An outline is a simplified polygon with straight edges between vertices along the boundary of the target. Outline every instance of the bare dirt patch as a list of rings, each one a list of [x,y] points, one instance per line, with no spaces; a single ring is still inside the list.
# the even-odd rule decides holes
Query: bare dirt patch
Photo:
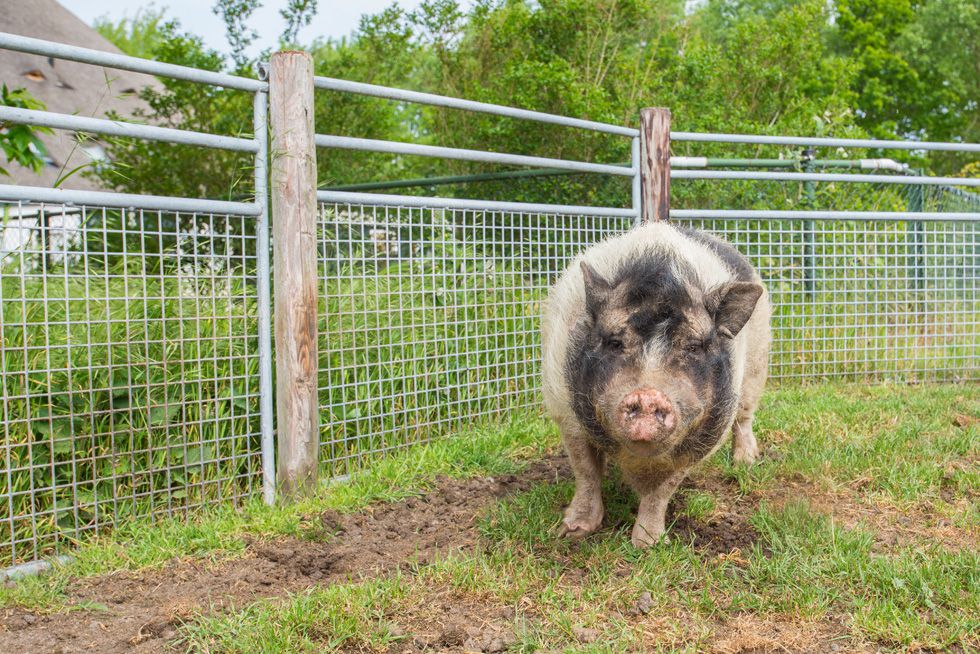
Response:
[[[715,474],[709,472],[696,474],[684,482],[682,490],[696,489],[709,492],[716,501],[717,506],[713,514],[704,520],[695,520],[681,514],[684,503],[684,494],[677,495],[668,507],[668,521],[673,520],[673,527],[670,536],[692,544],[697,549],[711,556],[726,556],[750,549],[757,542],[759,534],[748,520],[759,506],[760,498],[757,494],[738,494],[735,483],[729,483]]]
[[[718,624],[713,631],[715,635],[710,642],[709,651],[715,654],[767,654],[771,653],[826,654],[842,653],[855,654],[877,651],[856,643],[849,637],[847,626],[830,620],[810,621],[780,617],[761,618],[745,614]]]
[[[460,480],[441,479],[436,489],[422,496],[394,504],[372,506],[362,512],[346,515],[331,513],[320,517],[322,538],[315,540],[250,541],[246,557],[210,565],[191,560],[175,561],[160,570],[108,575],[75,581],[68,590],[71,604],[79,610],[39,615],[19,609],[4,609],[0,615],[0,647],[3,651],[69,654],[74,652],[141,653],[167,651],[166,642],[176,635],[176,626],[198,614],[233,610],[259,599],[315,585],[374,575],[409,562],[426,563],[431,557],[470,547],[477,541],[476,520],[487,505],[503,496],[528,489],[533,485],[569,475],[562,456],[552,456],[530,465],[521,474]]]

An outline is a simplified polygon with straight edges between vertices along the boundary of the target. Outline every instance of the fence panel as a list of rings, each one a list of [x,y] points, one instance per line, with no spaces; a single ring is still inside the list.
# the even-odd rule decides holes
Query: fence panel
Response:
[[[322,294],[320,344],[321,459],[337,474],[345,474],[362,458],[429,439],[506,411],[537,407],[539,383],[539,314],[549,286],[577,252],[598,240],[629,230],[631,218],[535,213],[426,209],[370,205],[321,204],[319,231]],[[775,312],[771,375],[778,380],[958,381],[980,377],[978,351],[980,254],[977,222],[843,221],[697,219],[676,222],[722,235],[752,259],[769,287]]]
[[[454,428],[517,409],[538,405],[538,317],[547,289],[570,258],[589,244],[629,228],[633,218],[531,213],[407,208],[344,204],[321,204],[319,228],[322,295],[320,338],[321,461],[327,462],[333,474],[346,474],[353,464],[370,455],[429,440]]]
[[[0,271],[0,409],[2,413],[3,473],[0,477],[0,519],[4,562],[26,562],[128,517],[175,516],[216,501],[237,500],[261,486],[258,386],[255,218],[230,215],[0,203],[4,224]]]

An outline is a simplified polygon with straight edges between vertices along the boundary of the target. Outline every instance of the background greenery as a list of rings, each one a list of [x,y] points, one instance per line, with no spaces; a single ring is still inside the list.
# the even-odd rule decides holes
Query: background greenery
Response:
[[[980,44],[980,10],[971,0],[710,0],[691,6],[682,0],[479,0],[466,12],[453,0],[430,0],[411,12],[396,5],[364,18],[351,38],[298,44],[313,53],[317,74],[450,95],[619,124],[634,125],[643,106],[670,106],[676,130],[980,141]],[[345,94],[318,92],[315,124],[320,132],[606,162],[627,161],[629,143],[620,138],[471,113],[416,106]],[[116,142],[109,153],[116,165],[98,174],[118,190],[216,197],[248,193],[247,158],[164,144]],[[211,50],[164,11],[151,9],[121,21],[100,21],[96,28],[126,52],[171,62],[253,76],[254,64],[242,52],[251,41],[245,23],[256,1],[221,0],[215,9],[228,23],[230,57]],[[248,133],[252,127],[247,94],[164,80],[164,89],[143,91],[149,107],[139,118],[166,125],[225,134]],[[321,185],[484,171],[493,167],[477,164],[336,150],[321,153],[318,164]],[[581,176],[517,185],[457,188],[448,192],[513,200],[616,203],[626,197],[626,181]],[[948,153],[882,152],[934,174],[976,174],[975,156]],[[796,156],[792,149],[675,143],[675,155]],[[317,9],[315,2],[290,3],[291,27]],[[677,184],[675,205],[683,206],[689,186]],[[295,42],[294,28],[282,36],[284,45]],[[799,193],[795,185],[781,185],[782,193]],[[820,155],[832,159],[842,154],[829,149]]]

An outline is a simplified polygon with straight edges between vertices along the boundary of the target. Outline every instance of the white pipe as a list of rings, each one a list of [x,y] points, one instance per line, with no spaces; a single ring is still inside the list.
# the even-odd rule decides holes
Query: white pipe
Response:
[[[520,165],[632,177],[634,172],[630,167],[539,157],[435,146],[431,146],[400,142],[329,135],[316,135],[315,140],[317,147],[325,147],[422,156],[510,165]]]
[[[680,170],[671,171],[671,179],[710,179],[786,181],[799,182],[805,181],[826,182],[855,182],[909,185],[944,185],[980,187],[980,178],[874,175],[843,173],[762,172],[752,171]]]
[[[899,163],[891,159],[884,158],[882,159],[860,159],[860,167],[863,169],[882,169],[891,170],[899,172],[904,172],[908,167],[907,165]]]
[[[111,136],[126,137],[206,147],[210,148],[253,153],[257,150],[256,141],[248,139],[200,133],[183,130],[72,115],[10,107],[0,105],[0,121],[8,121],[13,123],[92,133]]]
[[[257,80],[145,59],[74,46],[2,32],[0,32],[0,48],[32,54],[129,71],[248,91],[257,91],[267,89],[267,84]]]

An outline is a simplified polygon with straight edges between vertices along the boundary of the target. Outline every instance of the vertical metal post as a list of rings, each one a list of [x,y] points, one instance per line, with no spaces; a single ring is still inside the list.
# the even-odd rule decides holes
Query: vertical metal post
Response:
[[[631,144],[631,169],[633,174],[632,179],[632,208],[635,212],[634,222],[634,226],[640,225],[642,217],[641,178],[640,161],[640,138],[637,136],[632,139]]]
[[[269,94],[272,160],[270,164],[275,306],[274,319],[276,367],[277,467],[277,488],[284,497],[298,496],[315,490],[318,472],[319,436],[318,371],[318,298],[316,220],[316,155],[313,119],[314,109],[313,62],[309,52],[284,51],[272,54],[269,70]]]
[[[269,506],[275,503],[275,456],[272,369],[270,233],[268,202],[268,146],[267,111],[268,95],[266,91],[259,91],[254,94],[253,114],[254,134],[258,147],[255,157],[254,172],[255,203],[261,208],[256,223],[259,369],[259,396],[263,500]],[[260,64],[259,79],[267,78],[266,64]]]
[[[910,234],[910,240],[912,247],[911,265],[912,269],[912,276],[916,289],[922,289],[924,285],[925,268],[923,234],[923,225],[921,221],[911,221],[907,223]],[[920,185],[909,185],[908,211],[918,213],[924,211],[924,187]],[[909,171],[916,175],[923,174],[918,171]]]
[[[815,246],[814,224],[812,220],[806,220],[804,224],[804,244],[803,249],[804,289],[807,294],[812,294],[814,290],[815,266],[814,254]],[[805,203],[808,210],[814,210],[816,206],[816,182],[808,181],[804,183]],[[803,172],[812,172],[816,151],[812,148],[803,149],[801,160]]]
[[[670,177],[670,134],[671,114],[668,108],[646,108],[641,110],[640,125],[640,194],[641,204],[640,221],[644,223],[669,219]]]

